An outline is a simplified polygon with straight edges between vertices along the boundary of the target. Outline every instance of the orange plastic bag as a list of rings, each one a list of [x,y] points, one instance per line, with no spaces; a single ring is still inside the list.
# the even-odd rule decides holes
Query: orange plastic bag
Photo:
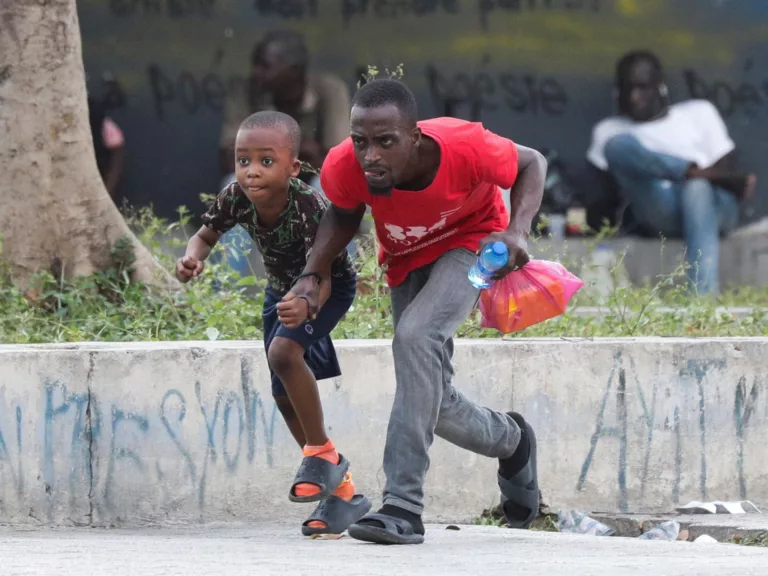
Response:
[[[557,262],[538,260],[532,260],[521,269],[508,274],[502,279],[495,282],[487,289],[481,291],[479,306],[482,316],[482,327],[494,328],[505,334],[518,331],[564,313],[571,298],[584,285],[583,281],[571,273]]]

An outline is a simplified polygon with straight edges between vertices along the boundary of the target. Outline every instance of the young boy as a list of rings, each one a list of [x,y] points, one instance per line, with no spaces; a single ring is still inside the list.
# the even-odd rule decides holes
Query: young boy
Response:
[[[300,278],[315,240],[318,224],[328,205],[321,195],[297,179],[301,166],[297,156],[301,136],[299,126],[293,118],[282,113],[265,110],[248,117],[240,126],[235,145],[236,181],[223,190],[203,218],[204,225],[189,241],[185,256],[177,261],[176,275],[182,283],[200,275],[207,257],[221,236],[237,224],[246,229],[260,250],[268,278],[263,311],[263,324],[265,347],[271,372],[274,399],[290,431],[303,450],[304,458],[289,493],[289,500],[296,502],[321,502],[302,527],[303,534],[340,533],[368,512],[371,505],[366,496],[356,495],[348,470],[349,462],[338,452],[326,434],[317,380],[335,377],[341,373],[330,333],[352,304],[356,291],[356,274],[347,253],[343,251],[333,260],[331,280],[321,286],[323,309],[310,319],[307,301],[291,292],[291,286]]]

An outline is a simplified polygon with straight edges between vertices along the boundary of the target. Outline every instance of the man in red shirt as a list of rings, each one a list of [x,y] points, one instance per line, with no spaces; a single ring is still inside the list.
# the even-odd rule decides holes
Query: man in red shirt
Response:
[[[415,97],[403,83],[393,80],[373,80],[360,88],[353,99],[351,114],[351,137],[329,151],[321,172],[322,187],[332,204],[321,222],[305,271],[291,291],[306,300],[308,317],[313,318],[328,295],[332,259],[342,252],[357,231],[368,204],[371,210],[381,248],[379,259],[390,285],[395,331],[393,346],[397,387],[388,428],[384,457],[386,480],[382,509],[350,526],[349,534],[356,539],[383,544],[423,543],[423,483],[429,464],[428,452],[435,434],[459,446],[500,461],[498,478],[506,519],[512,527],[528,528],[538,513],[539,495],[536,468],[536,443],[532,428],[518,413],[501,413],[474,404],[454,388],[452,360],[454,331],[470,316],[480,294],[466,277],[480,247],[500,239],[509,247],[510,264],[498,273],[498,278],[528,262],[527,238],[542,197],[547,164],[541,154],[488,131],[480,124],[445,117],[418,122]],[[511,218],[507,211],[499,188],[511,188]]]

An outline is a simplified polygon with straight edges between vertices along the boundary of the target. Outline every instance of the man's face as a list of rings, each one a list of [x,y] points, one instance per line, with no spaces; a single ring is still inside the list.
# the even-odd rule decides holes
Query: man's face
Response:
[[[374,108],[361,108],[355,105],[351,111],[351,137],[356,158],[364,172],[371,194],[380,195],[389,195],[394,187],[401,183],[403,174],[413,156],[415,147],[420,139],[420,130],[406,122],[396,107],[391,104]]]
[[[275,92],[279,92],[286,86],[294,81],[294,70],[286,61],[283,57],[280,46],[273,43],[264,45],[258,49],[252,70],[252,78],[254,82],[262,91],[271,93]]]
[[[622,109],[634,120],[640,122],[647,121],[659,115],[666,108],[660,92],[661,76],[650,61],[640,60],[632,66],[627,77],[619,87],[619,96]]]

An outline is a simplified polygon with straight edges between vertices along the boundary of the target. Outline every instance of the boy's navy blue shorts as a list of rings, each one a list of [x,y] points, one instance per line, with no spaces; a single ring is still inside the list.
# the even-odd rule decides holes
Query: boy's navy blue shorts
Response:
[[[292,329],[287,328],[278,320],[277,305],[284,295],[269,287],[265,289],[264,307],[262,312],[265,350],[268,351],[272,340],[277,336],[290,339],[300,344],[305,350],[305,360],[317,380],[321,380],[340,376],[341,372],[336,353],[330,334],[340,320],[349,309],[354,301],[357,285],[356,277],[345,276],[340,278],[332,278],[332,286],[331,295],[314,320]],[[288,396],[285,388],[278,376],[270,368],[273,396]]]

